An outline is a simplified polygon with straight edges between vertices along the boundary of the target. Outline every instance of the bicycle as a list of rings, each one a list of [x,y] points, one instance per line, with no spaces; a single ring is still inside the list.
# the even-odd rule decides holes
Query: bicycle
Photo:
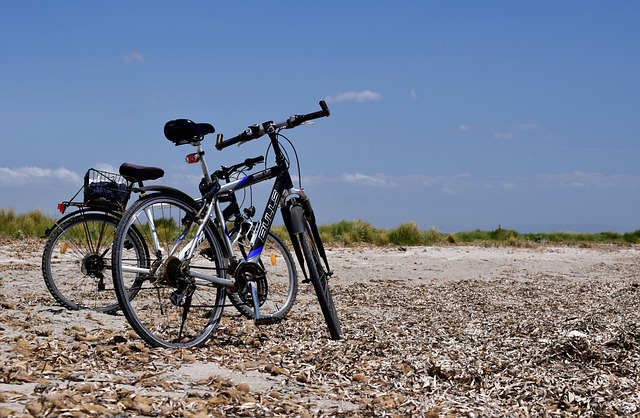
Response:
[[[215,132],[212,125],[180,119],[165,124],[165,137],[176,145],[193,145],[196,151],[190,159],[200,163],[203,174],[199,187],[202,197],[199,202],[180,190],[169,188],[156,190],[132,204],[125,212],[115,232],[112,256],[112,275],[119,303],[130,325],[145,342],[156,347],[191,347],[204,345],[220,322],[227,290],[237,294],[242,303],[251,307],[253,320],[258,325],[272,324],[283,320],[286,313],[279,312],[267,314],[261,313],[261,302],[269,292],[263,265],[260,261],[276,213],[279,208],[306,282],[312,282],[332,340],[342,338],[341,327],[327,280],[332,274],[310,202],[303,188],[295,188],[289,169],[288,155],[280,145],[281,131],[330,114],[325,102],[320,101],[321,110],[303,115],[293,115],[281,123],[265,122],[261,125],[253,125],[241,134],[226,140],[219,133],[215,145],[218,150],[257,139],[265,135],[269,137],[269,149],[274,152],[275,164],[252,174],[221,184],[219,179],[209,173],[200,143],[206,135]],[[251,245],[245,255],[237,254],[230,237],[221,205],[227,197],[240,190],[267,180],[275,180],[259,222],[254,225],[249,241]],[[125,247],[126,238],[134,230],[140,231],[151,253],[150,260],[140,259]],[[127,283],[132,283],[137,297],[129,298]]]
[[[124,163],[117,174],[91,168],[86,172],[83,185],[71,199],[58,204],[58,210],[64,215],[69,207],[77,207],[75,211],[68,213],[45,231],[46,242],[42,258],[42,273],[47,288],[56,301],[66,308],[72,310],[87,309],[110,314],[116,313],[119,307],[112,280],[105,281],[105,272],[110,270],[111,246],[115,229],[130,199],[133,187],[137,184],[139,188],[145,187],[143,181],[160,179],[164,174],[163,169]],[[262,309],[274,312],[291,310],[297,290],[297,276],[291,255],[280,238],[270,231],[267,249],[270,262],[264,265],[270,284],[270,295],[262,294]],[[230,232],[233,242],[244,248],[253,228],[251,215],[256,209],[250,208],[241,213],[236,196],[233,194],[227,197],[229,205],[225,210],[225,219],[230,220],[234,225]],[[223,166],[215,173],[229,180],[235,174],[251,168],[264,159],[260,157],[227,167]],[[147,249],[137,230],[129,240],[131,246],[142,257],[149,257]],[[229,299],[239,312],[248,318],[252,318],[252,312],[236,294],[228,293]],[[83,201],[75,201],[76,197],[84,191]],[[134,297],[135,293],[130,290],[129,297]]]
[[[112,281],[108,276],[105,282],[105,271],[110,270],[111,255],[110,253],[113,234],[131,196],[131,192],[134,185],[144,186],[143,181],[160,179],[164,174],[162,169],[155,167],[148,167],[125,163],[120,166],[119,174],[98,170],[91,168],[85,173],[83,185],[71,199],[58,204],[58,209],[64,216],[44,231],[48,238],[43,251],[41,268],[46,287],[57,302],[71,310],[88,309],[106,313],[115,313],[119,307]],[[140,258],[148,257],[148,252],[136,231],[132,230],[126,241]],[[79,201],[75,200],[82,191],[84,200]],[[69,207],[75,207],[75,211],[65,214]]]

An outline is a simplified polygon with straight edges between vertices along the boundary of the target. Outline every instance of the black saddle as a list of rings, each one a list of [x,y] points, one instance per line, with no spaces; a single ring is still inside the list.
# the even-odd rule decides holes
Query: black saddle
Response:
[[[211,124],[205,123],[196,123],[188,119],[177,119],[165,123],[164,130],[165,137],[176,145],[190,144],[201,141],[205,135],[215,132],[214,128]]]
[[[159,178],[163,177],[164,173],[163,169],[157,167],[147,166],[143,166],[127,163],[123,163],[119,169],[119,173],[123,176],[130,181],[138,181],[155,180]]]

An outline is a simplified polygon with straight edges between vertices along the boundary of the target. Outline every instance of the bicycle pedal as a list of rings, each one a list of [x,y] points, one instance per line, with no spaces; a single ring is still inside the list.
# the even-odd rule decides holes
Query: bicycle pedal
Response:
[[[270,317],[266,316],[268,317],[262,317],[254,320],[255,325],[270,325],[275,324],[280,322],[285,318],[281,317]]]
[[[182,306],[184,297],[185,296],[184,292],[177,290],[173,292],[172,292],[170,296],[170,300],[173,304],[174,306],[178,307]]]

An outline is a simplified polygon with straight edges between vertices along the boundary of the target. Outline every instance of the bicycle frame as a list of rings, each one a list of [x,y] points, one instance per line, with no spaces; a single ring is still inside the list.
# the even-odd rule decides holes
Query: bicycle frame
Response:
[[[287,167],[283,164],[277,164],[273,166],[231,182],[222,185],[213,197],[211,202],[203,206],[207,212],[201,218],[207,222],[201,222],[193,238],[177,256],[181,260],[191,257],[193,252],[200,240],[204,239],[204,230],[207,223],[212,217],[212,213],[215,212],[216,223],[221,229],[223,243],[230,259],[235,258],[232,242],[223,214],[221,203],[225,195],[231,194],[237,191],[274,178],[275,180],[260,222],[252,239],[252,245],[245,262],[254,262],[259,258],[269,232],[276,215],[277,209],[285,206],[287,198],[293,195],[305,196],[303,190],[295,189]],[[226,279],[205,274],[191,270],[190,274],[194,277],[213,283],[226,286],[230,286],[234,284],[233,280]],[[142,272],[138,268],[127,268],[127,271],[136,272]],[[178,241],[182,242],[185,238],[186,230]]]
[[[231,240],[225,222],[222,222],[223,218],[219,198],[227,194],[235,193],[237,191],[267,180],[274,178],[276,179],[270,193],[260,222],[252,239],[252,246],[250,250],[246,261],[252,262],[259,258],[260,254],[265,242],[267,234],[271,228],[273,222],[278,208],[284,205],[286,197],[293,194],[299,194],[302,192],[293,188],[292,181],[286,166],[278,165],[273,166],[226,184],[221,187],[217,197],[214,202],[216,209],[216,217],[219,223],[222,227],[223,237],[227,249],[231,249]]]
[[[276,157],[276,164],[257,172],[219,186],[215,192],[204,194],[199,216],[201,220],[194,236],[186,246],[175,256],[181,260],[189,259],[198,245],[205,237],[204,231],[208,223],[215,217],[217,226],[222,230],[221,238],[229,259],[233,261],[236,257],[223,214],[221,203],[226,196],[243,189],[268,180],[275,179],[259,224],[252,238],[251,246],[247,258],[244,262],[255,262],[259,258],[276,215],[277,209],[280,208],[285,225],[290,234],[295,233],[291,229],[290,211],[286,210],[287,202],[291,197],[298,197],[304,202],[309,202],[304,190],[295,188],[286,162],[277,140],[277,134],[273,132],[269,134]],[[235,285],[235,280],[210,275],[193,270],[189,270],[190,275],[205,282],[229,287]],[[200,143],[196,142],[192,144],[200,156],[199,161],[206,181],[210,184],[214,184],[215,180],[211,179]],[[312,232],[319,243],[319,251],[329,271],[328,263],[314,219],[312,225]],[[123,266],[123,271],[135,273],[152,273],[151,269],[147,269],[130,266]],[[179,244],[184,241],[190,228],[187,226],[168,256],[173,256]],[[300,250],[294,239],[294,249],[300,263],[304,263]],[[155,250],[159,250],[157,238],[153,236]],[[153,235],[156,226],[149,225]],[[165,192],[169,188],[162,187]],[[149,212],[149,220],[153,218]]]

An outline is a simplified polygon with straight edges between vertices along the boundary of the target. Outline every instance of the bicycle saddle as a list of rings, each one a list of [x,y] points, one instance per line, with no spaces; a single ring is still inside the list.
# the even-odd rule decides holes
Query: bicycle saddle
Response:
[[[126,178],[134,181],[138,181],[155,180],[159,178],[163,177],[164,173],[163,169],[157,167],[147,166],[141,166],[128,163],[123,163],[119,169],[119,173]]]
[[[206,134],[214,133],[215,131],[214,127],[210,124],[206,123],[196,123],[188,119],[176,119],[166,123],[164,127],[164,133],[165,137],[176,145],[190,144],[202,140]]]

